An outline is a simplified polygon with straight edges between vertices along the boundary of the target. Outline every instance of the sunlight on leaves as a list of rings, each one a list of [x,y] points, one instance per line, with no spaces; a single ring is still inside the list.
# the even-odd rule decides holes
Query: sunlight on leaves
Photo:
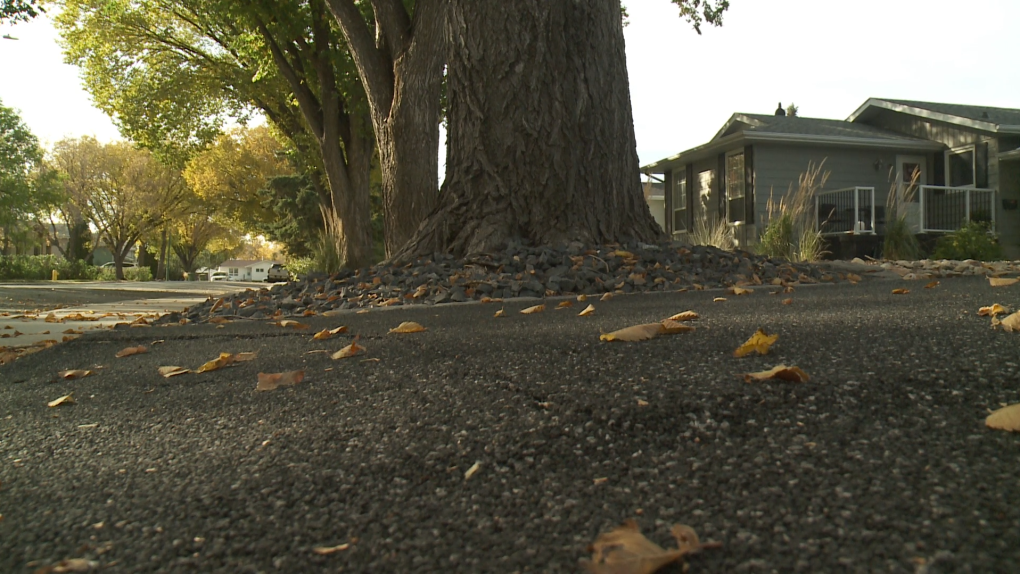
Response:
[[[755,353],[760,355],[764,355],[768,353],[771,346],[778,340],[778,334],[769,335],[762,329],[758,329],[747,341],[734,351],[734,357],[740,358]]]
[[[345,347],[344,347],[331,355],[331,359],[342,359],[355,356],[360,353],[364,353],[367,349],[357,344],[359,336],[357,335],[352,343]]]
[[[1002,305],[996,303],[990,306],[981,307],[978,312],[978,316],[989,316],[994,317],[1000,314],[1004,314],[1009,312],[1008,308]]]
[[[520,311],[521,314],[533,314],[542,312],[546,309],[544,304],[540,304],[535,306],[529,307]]]
[[[51,401],[47,403],[48,407],[52,408],[63,405],[67,405],[74,404],[75,401],[71,393],[60,397]]]
[[[325,340],[329,339],[338,334],[347,332],[348,328],[345,326],[341,326],[333,329],[325,329],[321,331],[316,333],[313,337],[313,339],[318,340]]]
[[[409,334],[422,332],[427,330],[425,327],[418,323],[414,322],[403,322],[395,328],[389,330],[389,334]]]
[[[579,316],[584,317],[591,316],[595,311],[595,307],[591,304],[590,303],[587,307],[578,314]]]
[[[699,315],[695,312],[690,310],[672,315],[668,319],[672,321],[689,321],[699,319]]]

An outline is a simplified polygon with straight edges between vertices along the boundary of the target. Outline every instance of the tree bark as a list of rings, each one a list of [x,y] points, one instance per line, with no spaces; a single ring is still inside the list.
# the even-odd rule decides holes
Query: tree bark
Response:
[[[442,32],[445,0],[417,0],[412,18],[399,0],[372,0],[379,37],[374,40],[363,17],[352,0],[327,0],[330,8],[340,25],[366,91],[379,154],[383,203],[386,255],[391,256],[410,239],[420,224],[437,204],[439,127],[441,108],[442,72],[445,39]]]
[[[450,0],[447,27],[450,50],[448,69],[449,120],[447,170],[439,206],[395,259],[402,261],[439,251],[462,255],[499,250],[512,238],[538,245],[574,241],[596,244],[634,240],[645,241],[660,240],[662,232],[654,221],[641,192],[619,0],[520,0],[512,2],[480,2],[473,0]]]

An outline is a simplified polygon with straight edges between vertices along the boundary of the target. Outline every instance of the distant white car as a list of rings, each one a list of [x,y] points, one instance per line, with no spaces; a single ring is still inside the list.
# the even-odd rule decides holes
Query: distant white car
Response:
[[[209,274],[209,281],[228,281],[228,276],[227,272],[220,271],[216,271]]]
[[[115,269],[115,262],[109,262],[99,266],[102,268],[111,269]],[[135,263],[126,261],[122,264],[122,268],[126,269],[127,268],[132,268],[136,267]]]

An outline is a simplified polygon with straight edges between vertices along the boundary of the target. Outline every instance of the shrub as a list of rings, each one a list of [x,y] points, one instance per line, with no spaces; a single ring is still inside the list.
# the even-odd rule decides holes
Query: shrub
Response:
[[[769,219],[755,248],[757,253],[771,257],[793,261],[815,261],[821,259],[826,253],[821,233],[817,228],[815,218],[814,199],[819,189],[824,186],[830,173],[822,171],[824,161],[816,167],[813,163],[808,165],[808,170],[800,175],[797,190],[790,189],[786,196],[777,203],[770,197],[767,206]]]
[[[902,215],[894,218],[886,225],[883,249],[883,255],[885,259],[908,260],[915,260],[921,257],[921,247],[907,220],[906,215]]]
[[[994,234],[989,233],[989,224],[980,222],[971,221],[956,231],[938,239],[935,248],[934,257],[940,259],[951,259],[955,260],[974,259],[982,261],[1002,260],[1003,256],[1002,250]]]
[[[699,220],[691,232],[690,236],[691,244],[713,246],[725,250],[733,250],[735,246],[732,234],[729,227],[725,221],[719,221],[710,226],[704,220]]]
[[[60,256],[52,255],[31,256],[27,255],[16,255],[12,256],[0,256],[0,280],[51,280],[52,271],[57,271],[61,280],[95,280],[100,274],[99,269],[81,260],[73,261],[68,261]]]
[[[310,257],[305,257],[303,258],[293,258],[288,260],[286,267],[296,278],[301,278],[312,272],[319,270],[316,265],[314,259]]]

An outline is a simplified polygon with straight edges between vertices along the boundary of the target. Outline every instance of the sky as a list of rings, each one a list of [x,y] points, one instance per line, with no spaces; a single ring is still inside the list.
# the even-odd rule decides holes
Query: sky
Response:
[[[637,148],[642,166],[708,141],[733,112],[772,113],[779,102],[798,105],[800,116],[844,119],[870,97],[877,97],[1020,108],[1020,66],[1017,62],[1016,23],[1020,21],[1020,0],[988,0],[731,0],[722,28],[704,27],[699,37],[668,0],[624,0],[630,16],[625,35]],[[92,135],[105,142],[120,137],[110,119],[92,105],[89,95],[81,88],[77,68],[63,63],[56,33],[47,17],[27,23],[0,27],[0,36],[10,34],[19,40],[0,39],[0,101],[19,110],[23,119],[45,146],[66,137]]]

